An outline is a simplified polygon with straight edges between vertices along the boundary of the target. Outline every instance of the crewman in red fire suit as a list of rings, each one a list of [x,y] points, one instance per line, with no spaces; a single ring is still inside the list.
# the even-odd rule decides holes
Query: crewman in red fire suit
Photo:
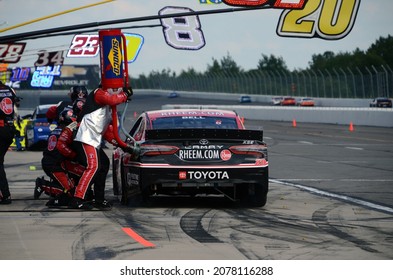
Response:
[[[105,90],[99,87],[90,93],[86,99],[86,103],[82,111],[77,120],[80,124],[74,140],[74,146],[77,153],[78,162],[85,167],[85,171],[81,177],[75,191],[74,197],[68,208],[79,209],[91,209],[94,207],[101,209],[110,209],[111,205],[105,198],[105,183],[110,164],[109,158],[101,146],[104,135],[109,138],[108,128],[112,120],[111,111],[111,107],[126,102],[131,99],[132,93],[131,88],[120,88],[114,89],[110,88]],[[94,200],[90,202],[86,200],[86,192],[94,183]],[[112,138],[104,139],[113,144],[117,142]]]
[[[57,119],[59,126],[52,133],[48,140],[48,146],[43,153],[44,156],[42,160],[44,170],[46,173],[52,180],[51,182],[40,178],[36,178],[36,187],[34,193],[34,198],[36,199],[44,192],[52,197],[46,205],[52,207],[63,206],[67,206],[73,195],[74,188],[85,168],[74,161],[76,154],[72,147],[72,141],[73,137],[71,137],[71,141],[65,143],[63,135],[73,127],[77,126],[76,118],[81,111],[85,102],[85,98],[75,99],[71,110],[68,105],[65,108]]]

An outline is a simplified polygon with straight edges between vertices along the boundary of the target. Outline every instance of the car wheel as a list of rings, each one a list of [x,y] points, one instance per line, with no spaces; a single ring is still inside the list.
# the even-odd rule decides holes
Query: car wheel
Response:
[[[30,150],[30,145],[29,140],[27,136],[27,129],[25,132],[25,150]]]
[[[124,205],[128,205],[129,199],[129,186],[128,186],[126,181],[126,177],[124,173],[124,169],[122,166],[122,164],[120,164],[121,183],[121,204]]]
[[[112,155],[112,175],[113,189],[113,193],[114,195],[118,195],[120,194],[118,181],[117,180],[118,172],[117,163],[115,162],[114,155]]]
[[[246,204],[248,203],[249,195],[249,184],[237,184],[235,187],[235,192],[234,190],[235,196],[236,203],[237,202],[241,204],[241,205]]]
[[[148,185],[141,185],[141,192],[142,202],[145,204],[150,204],[150,194],[151,196],[150,190],[150,186]]]
[[[250,195],[251,205],[254,207],[262,207],[266,205],[267,201],[268,187],[269,185],[268,172],[266,171],[261,182],[253,184],[249,191]]]
[[[121,201],[120,201],[122,205],[127,205],[129,201],[128,190],[126,187],[122,186],[122,188]]]
[[[254,194],[252,202],[252,206],[257,207],[262,207],[266,205],[267,199],[267,192],[266,188],[264,184],[254,184]]]

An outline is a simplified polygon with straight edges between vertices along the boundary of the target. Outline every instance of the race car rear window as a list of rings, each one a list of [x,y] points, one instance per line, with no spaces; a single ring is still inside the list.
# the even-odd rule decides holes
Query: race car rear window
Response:
[[[152,121],[153,129],[174,129],[179,128],[177,129],[188,128],[204,128],[225,129],[238,129],[237,122],[236,124],[236,119],[232,118],[216,117],[194,116],[180,116],[182,117],[158,118]]]

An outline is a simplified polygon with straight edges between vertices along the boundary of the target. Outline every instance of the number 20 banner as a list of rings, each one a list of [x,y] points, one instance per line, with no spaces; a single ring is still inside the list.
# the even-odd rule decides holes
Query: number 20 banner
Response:
[[[357,14],[360,4],[360,0],[222,0],[225,4],[235,6],[268,6],[272,8],[278,8],[285,9],[281,15],[278,23],[276,32],[279,36],[284,37],[319,38],[329,40],[337,40],[343,38],[350,33],[355,22]]]

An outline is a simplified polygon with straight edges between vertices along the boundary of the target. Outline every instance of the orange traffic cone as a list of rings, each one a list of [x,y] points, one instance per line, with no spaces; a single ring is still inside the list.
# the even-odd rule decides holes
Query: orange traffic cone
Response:
[[[349,129],[349,131],[352,131],[350,132],[354,131],[354,127],[352,122],[350,122]]]
[[[134,112],[134,118],[138,117],[137,116],[137,112],[135,110]]]
[[[293,119],[292,124],[293,127],[296,127],[297,125],[296,121],[297,120]]]

